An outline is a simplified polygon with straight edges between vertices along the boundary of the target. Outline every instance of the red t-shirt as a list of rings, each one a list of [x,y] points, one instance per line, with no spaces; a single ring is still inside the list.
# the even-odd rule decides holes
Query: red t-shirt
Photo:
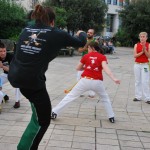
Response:
[[[103,55],[97,52],[91,52],[87,54],[83,56],[83,57],[80,62],[83,64],[84,64],[85,69],[84,70],[81,76],[83,77],[87,76],[85,77],[89,77],[97,80],[103,80],[102,69],[103,69],[102,66],[102,62],[105,61],[107,62],[107,60],[106,56]]]
[[[144,52],[142,55],[136,58],[135,57],[135,62],[141,63],[145,63],[149,62],[148,58],[145,54]],[[137,50],[136,48],[137,53],[140,53],[142,51],[143,47],[141,43],[137,43]],[[149,43],[147,41],[145,45],[147,51],[148,51],[148,47]]]

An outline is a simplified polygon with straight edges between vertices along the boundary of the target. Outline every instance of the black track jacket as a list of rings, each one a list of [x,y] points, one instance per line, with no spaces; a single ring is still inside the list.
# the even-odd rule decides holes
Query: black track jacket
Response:
[[[21,34],[18,41],[15,54],[13,59],[10,65],[8,76],[8,79],[13,87],[19,88],[32,89],[40,89],[44,87],[45,86],[46,76],[45,78],[45,73],[48,67],[49,62],[51,61],[57,56],[60,49],[67,46],[79,47],[83,47],[86,43],[86,33],[82,32],[80,34],[78,38],[77,37],[73,37],[66,32],[55,28],[42,25],[33,25],[25,28]]]

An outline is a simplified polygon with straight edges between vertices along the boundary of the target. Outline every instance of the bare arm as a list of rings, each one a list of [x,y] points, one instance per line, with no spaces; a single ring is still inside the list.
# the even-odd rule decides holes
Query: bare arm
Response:
[[[84,66],[81,62],[77,65],[76,70],[80,71],[84,70]]]
[[[109,68],[106,62],[107,61],[103,61],[102,64],[103,69],[106,73],[116,84],[120,84],[120,80],[117,79],[113,74]]]
[[[84,46],[83,48],[81,47],[77,50],[80,52],[82,52],[86,50],[86,48]]]
[[[1,68],[5,71],[9,71],[9,66],[4,66],[2,62],[0,60],[0,68]]]
[[[83,47],[81,47],[77,50],[80,52],[82,52],[87,50],[87,42],[86,45]]]
[[[140,56],[145,52],[143,51],[142,51],[139,53],[137,53],[137,44],[135,44],[134,49],[134,58],[136,58]]]

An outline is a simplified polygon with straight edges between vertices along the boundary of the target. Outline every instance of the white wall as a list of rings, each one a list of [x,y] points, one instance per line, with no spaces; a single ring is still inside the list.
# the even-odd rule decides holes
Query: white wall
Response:
[[[16,0],[16,3],[22,6],[28,11],[32,9],[33,9],[33,0]],[[39,3],[41,3],[45,0],[38,0]]]
[[[108,4],[108,10],[107,14],[111,14],[114,15],[113,24],[113,32],[107,32],[105,28],[103,34],[108,36],[112,36],[116,33],[117,33],[119,26],[119,11],[123,8],[119,6],[119,0],[118,1],[117,5],[113,5],[113,0],[111,2],[111,4]],[[107,3],[107,0],[105,0],[105,3]]]

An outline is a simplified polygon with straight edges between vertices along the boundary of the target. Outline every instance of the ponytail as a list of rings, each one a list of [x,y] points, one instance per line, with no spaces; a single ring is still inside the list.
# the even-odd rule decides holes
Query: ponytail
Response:
[[[35,10],[33,12],[31,16],[31,18],[36,20],[36,23],[41,23],[45,25],[49,25],[54,19],[55,21],[55,14],[52,8],[48,7],[41,6],[40,4],[39,4],[35,6]]]

